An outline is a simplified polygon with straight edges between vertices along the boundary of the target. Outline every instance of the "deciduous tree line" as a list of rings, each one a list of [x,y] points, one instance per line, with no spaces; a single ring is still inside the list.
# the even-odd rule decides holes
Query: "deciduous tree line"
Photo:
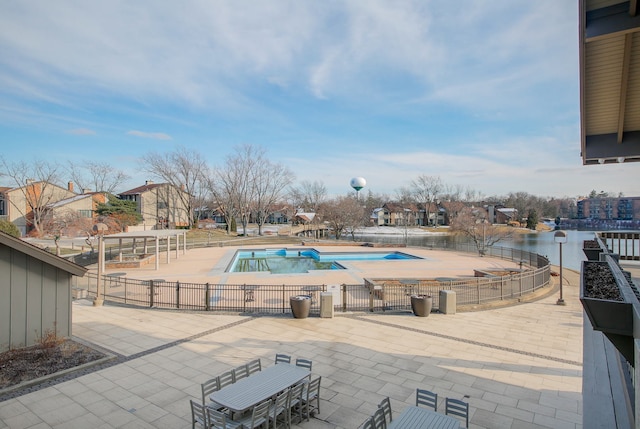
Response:
[[[407,205],[418,204],[424,208],[422,225],[429,225],[433,209],[446,203],[451,224],[459,214],[461,219],[469,216],[469,210],[463,214],[465,208],[486,202],[516,208],[520,217],[569,217],[576,212],[574,199],[541,198],[524,192],[511,193],[505,196],[484,197],[479,191],[457,185],[446,184],[437,176],[422,175],[409,181],[409,186],[398,189],[393,197],[369,191],[358,199],[355,193],[329,198],[325,185],[320,181],[304,181],[295,183],[295,176],[287,166],[269,159],[264,148],[252,145],[237,146],[219,165],[209,165],[197,150],[180,147],[170,152],[152,152],[143,156],[140,165],[151,177],[186,191],[179,194],[183,204],[191,215],[189,227],[194,227],[205,208],[214,209],[223,215],[229,232],[238,219],[245,230],[250,220],[258,225],[258,233],[262,235],[262,228],[276,206],[281,207],[287,217],[292,218],[296,210],[316,213],[314,221],[327,223],[339,239],[345,232],[353,234],[356,228],[367,224],[374,209],[392,201]],[[10,180],[15,187],[21,187],[30,180],[42,182],[43,186],[60,185],[65,177],[75,183],[79,189],[113,194],[130,176],[105,162],[89,161],[79,165],[70,163],[64,166],[48,161],[12,162],[0,157],[3,181]],[[27,195],[34,224],[38,230],[44,223],[44,207],[51,202],[52,194],[43,191],[36,195]],[[113,215],[114,202],[111,198],[106,206],[101,208],[103,215]],[[134,218],[123,216],[121,222],[135,222]]]

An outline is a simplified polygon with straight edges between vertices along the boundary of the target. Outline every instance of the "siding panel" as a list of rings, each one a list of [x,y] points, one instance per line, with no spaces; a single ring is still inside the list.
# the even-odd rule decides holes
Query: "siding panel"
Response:
[[[0,328],[0,352],[8,350],[10,345],[11,307],[11,248],[1,245],[0,246]]]
[[[10,348],[21,347],[26,345],[26,310],[27,260],[28,256],[12,249],[11,254],[11,297],[10,302],[11,308],[10,331]]]
[[[27,261],[28,265],[27,270],[26,299],[26,344],[35,344],[42,335],[42,279],[43,263],[35,258],[29,257]]]

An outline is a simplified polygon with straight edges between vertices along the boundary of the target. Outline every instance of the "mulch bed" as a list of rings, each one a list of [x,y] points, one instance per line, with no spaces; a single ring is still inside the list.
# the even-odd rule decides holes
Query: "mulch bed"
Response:
[[[6,388],[64,370],[72,368],[106,357],[106,355],[87,346],[69,339],[65,339],[23,348],[10,350],[0,354],[0,389]]]
[[[584,295],[587,297],[598,299],[618,301],[624,301],[620,291],[613,274],[607,264],[599,263],[584,263]]]

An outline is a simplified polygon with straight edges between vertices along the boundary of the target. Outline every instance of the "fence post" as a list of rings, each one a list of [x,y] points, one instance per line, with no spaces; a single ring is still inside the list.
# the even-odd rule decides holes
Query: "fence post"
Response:
[[[519,295],[521,298],[522,294],[522,288],[523,278],[523,274],[521,271],[520,276],[519,287],[520,293]],[[536,289],[536,285],[534,283],[533,287],[533,291],[537,290]]]
[[[285,295],[285,286],[283,283],[282,288],[282,312],[284,315],[286,306]]]
[[[347,300],[346,302],[347,294],[347,286],[346,284],[342,284],[342,300],[343,312],[346,312],[347,310]]]
[[[369,311],[372,312],[374,311],[374,305],[373,286],[372,288],[373,284],[369,285]]]
[[[246,284],[243,284],[242,288],[241,288],[243,292],[242,298],[243,306],[243,312],[246,312],[246,301],[245,297],[246,293]]]
[[[127,277],[125,277],[124,280],[124,299],[125,305],[127,302]]]
[[[477,304],[480,304],[480,277],[477,277],[476,280],[477,298]]]
[[[149,292],[150,294],[149,303],[150,301],[150,307],[153,307],[154,305],[154,296],[155,292],[154,281],[152,280],[150,280]]]
[[[176,281],[176,308],[180,308],[180,285],[179,281]]]
[[[501,276],[500,294],[501,295],[500,298],[502,301],[504,298],[504,277],[506,276]]]
[[[206,311],[210,311],[210,284],[207,282],[205,285],[206,289],[205,290],[205,307]]]

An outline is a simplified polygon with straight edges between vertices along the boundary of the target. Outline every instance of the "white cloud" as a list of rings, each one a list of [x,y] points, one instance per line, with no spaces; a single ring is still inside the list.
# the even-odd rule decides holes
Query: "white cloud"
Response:
[[[130,135],[138,137],[154,139],[159,140],[170,140],[173,138],[167,134],[163,133],[155,132],[146,132],[135,130],[131,130],[125,134]]]
[[[96,135],[96,132],[93,130],[85,128],[78,128],[76,129],[72,129],[67,131],[67,133],[75,135]]]

